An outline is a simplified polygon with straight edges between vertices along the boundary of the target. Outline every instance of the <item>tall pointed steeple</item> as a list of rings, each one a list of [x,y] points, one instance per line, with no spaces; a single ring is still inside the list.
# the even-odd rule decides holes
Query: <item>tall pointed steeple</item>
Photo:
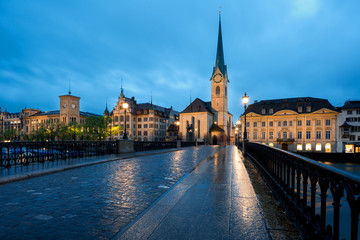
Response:
[[[226,73],[226,67],[224,59],[223,46],[222,38],[221,23],[221,12],[219,12],[219,24],[218,41],[217,47],[216,62],[213,71],[213,75],[218,67],[220,71],[225,77]]]

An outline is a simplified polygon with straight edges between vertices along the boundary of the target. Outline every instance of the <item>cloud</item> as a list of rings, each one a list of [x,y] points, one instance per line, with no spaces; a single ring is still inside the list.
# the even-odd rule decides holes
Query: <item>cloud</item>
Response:
[[[302,18],[306,18],[315,16],[318,12],[320,10],[321,4],[320,0],[294,0],[290,1],[292,4],[292,8],[293,8],[291,12],[293,16]]]

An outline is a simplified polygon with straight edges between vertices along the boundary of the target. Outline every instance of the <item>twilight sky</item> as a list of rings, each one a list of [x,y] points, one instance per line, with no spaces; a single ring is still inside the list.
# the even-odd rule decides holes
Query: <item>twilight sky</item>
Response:
[[[228,67],[229,81],[229,110],[236,120],[243,109],[241,98],[246,90],[251,103],[255,100],[310,96],[329,99],[334,106],[341,106],[348,99],[360,99],[360,0],[339,0],[229,0],[225,1],[215,0],[200,1],[138,0],[125,1],[121,0],[1,0],[0,5],[0,107],[11,112],[19,112],[23,107],[39,108],[44,111],[59,109],[59,96],[67,93],[70,79],[72,94],[81,97],[81,110],[101,114],[105,107],[106,98],[110,110],[114,107],[120,92],[122,78],[126,97],[134,96],[139,103],[149,102],[152,91],[153,103],[181,111],[189,104],[190,92],[193,100],[197,97],[210,102],[210,78],[215,61],[218,29],[218,7],[222,5],[222,25],[225,61]]]

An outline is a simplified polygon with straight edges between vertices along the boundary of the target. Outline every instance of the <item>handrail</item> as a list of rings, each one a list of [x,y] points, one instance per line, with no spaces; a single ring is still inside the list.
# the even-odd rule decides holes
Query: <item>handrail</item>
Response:
[[[341,170],[318,162],[300,155],[261,144],[247,142],[246,147],[247,151],[246,156],[253,161],[254,164],[264,177],[273,191],[280,200],[302,233],[304,239],[333,239],[338,240],[340,236],[354,240],[359,238],[360,187],[360,177]],[[349,225],[346,225],[344,221],[340,223],[340,216],[344,217],[349,220]],[[340,208],[344,203],[348,204],[351,211],[347,212],[346,208]],[[318,205],[320,205],[320,209],[316,209]],[[332,220],[329,218],[333,214]],[[346,231],[347,226],[350,230]]]

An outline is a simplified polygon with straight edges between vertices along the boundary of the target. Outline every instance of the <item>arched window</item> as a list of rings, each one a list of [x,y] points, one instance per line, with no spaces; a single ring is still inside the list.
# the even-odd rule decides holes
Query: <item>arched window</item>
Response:
[[[220,87],[218,85],[216,88],[216,95],[220,95]]]
[[[227,87],[225,85],[225,96],[227,96]]]
[[[325,148],[325,152],[331,152],[331,144],[330,143],[326,143]]]

